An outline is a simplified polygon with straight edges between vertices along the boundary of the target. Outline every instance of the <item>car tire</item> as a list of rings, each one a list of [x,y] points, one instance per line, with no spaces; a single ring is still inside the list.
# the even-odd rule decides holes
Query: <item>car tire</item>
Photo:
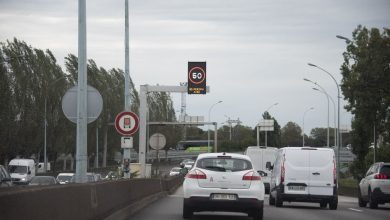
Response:
[[[278,191],[276,191],[275,204],[276,207],[282,207],[283,205],[283,200],[281,198],[281,196],[280,196]]]
[[[261,209],[256,209],[251,212],[250,216],[253,217],[253,220],[263,220],[263,207],[259,208]]]
[[[184,201],[183,206],[183,218],[186,219],[191,219],[193,215],[193,213],[192,209],[188,207],[185,203]]]
[[[321,203],[320,201],[320,208],[324,209],[325,208],[327,207],[327,202],[326,201],[322,201]]]
[[[270,191],[269,198],[269,205],[275,205],[275,199],[272,195]]]
[[[368,189],[369,205],[370,209],[374,209],[378,208],[378,202],[374,199],[376,198],[373,198],[371,191],[371,189]]]
[[[332,210],[336,210],[338,206],[338,197],[336,196],[330,200],[329,203],[329,209]]]
[[[367,206],[367,202],[363,200],[361,193],[361,191],[359,187],[358,189],[358,201],[359,207],[366,207]]]

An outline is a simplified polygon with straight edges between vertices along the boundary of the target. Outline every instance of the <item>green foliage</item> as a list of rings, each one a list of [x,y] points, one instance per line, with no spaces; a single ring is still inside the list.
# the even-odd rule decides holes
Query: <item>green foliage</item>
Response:
[[[342,79],[341,89],[348,103],[346,109],[354,115],[354,119],[352,123],[352,145],[353,153],[357,155],[357,159],[354,163],[352,169],[355,177],[361,177],[366,170],[367,166],[364,162],[364,158],[367,156],[369,144],[378,141],[372,137],[375,126],[375,137],[383,136],[383,144],[388,147],[390,140],[390,67],[390,30],[386,29],[381,33],[379,29],[375,28],[368,29],[359,25],[352,35],[353,39],[347,42],[346,52],[343,53],[344,58],[344,62],[341,67]]]
[[[47,149],[49,162],[53,162],[62,154],[75,154],[75,148],[76,126],[64,116],[61,106],[61,100],[66,91],[77,83],[78,58],[70,53],[65,59],[66,74],[60,67],[50,50],[45,51],[34,48],[22,41],[15,39],[0,44],[0,161],[10,160],[16,156],[29,157],[34,154],[38,155],[36,159],[42,161],[43,157],[45,109],[45,101],[46,99],[47,139]],[[120,137],[111,124],[119,112],[123,111],[124,95],[124,72],[120,69],[107,70],[97,65],[94,60],[89,60],[87,66],[88,84],[94,87],[101,93],[103,100],[103,109],[99,119],[88,125],[88,147],[89,157],[94,155],[96,143],[96,129],[99,128],[99,144],[103,146],[104,155],[111,155],[120,150]],[[149,117],[154,120],[164,120],[174,121],[176,116],[169,93],[154,93],[149,95],[149,104],[150,108]],[[180,135],[180,127],[171,129],[162,129],[161,132],[167,136],[169,145],[176,143]],[[138,93],[131,78],[130,80],[130,92],[132,99],[132,111],[138,113],[139,103]],[[134,147],[138,148],[138,133],[134,138]]]
[[[282,146],[301,146],[302,144],[302,135],[301,137],[302,131],[299,125],[295,123],[290,121],[281,129],[281,138]]]

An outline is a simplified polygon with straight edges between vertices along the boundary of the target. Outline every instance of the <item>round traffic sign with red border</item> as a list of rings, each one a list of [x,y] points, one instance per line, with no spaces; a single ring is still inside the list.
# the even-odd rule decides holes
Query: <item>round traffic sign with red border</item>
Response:
[[[191,69],[188,74],[188,78],[192,83],[197,84],[201,84],[206,78],[206,74],[203,68],[196,66]]]
[[[126,112],[126,111],[118,114],[115,119],[115,127],[118,133],[124,136],[130,136],[134,134],[138,129],[139,125],[139,119],[137,115],[135,113],[131,112]]]

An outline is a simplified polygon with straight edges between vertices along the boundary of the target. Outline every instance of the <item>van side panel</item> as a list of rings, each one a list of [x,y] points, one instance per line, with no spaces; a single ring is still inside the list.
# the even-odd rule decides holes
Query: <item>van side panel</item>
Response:
[[[310,175],[308,187],[309,189],[309,193],[315,195],[333,195],[333,190],[334,182],[333,175],[334,163],[333,158],[334,160],[334,154],[333,150],[325,149],[320,149],[316,150],[310,150],[310,168],[309,177]]]
[[[299,186],[305,186],[309,185],[309,155],[310,151],[306,150],[294,149],[286,149],[285,154],[285,161],[284,165],[285,169],[285,175],[284,192],[287,194],[309,194],[308,187],[296,187]]]

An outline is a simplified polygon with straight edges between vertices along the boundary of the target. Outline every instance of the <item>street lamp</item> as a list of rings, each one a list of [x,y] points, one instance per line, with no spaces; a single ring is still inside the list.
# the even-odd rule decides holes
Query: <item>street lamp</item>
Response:
[[[259,126],[257,126],[257,146],[259,146],[260,139],[259,136]],[[277,102],[273,104],[267,108],[265,112],[267,112],[274,106],[278,105],[279,103]],[[265,146],[267,146],[267,131],[265,131]]]
[[[315,67],[326,73],[332,78],[335,83],[337,87],[337,91],[338,95],[337,94],[338,108],[338,114],[337,133],[337,178],[339,178],[340,166],[340,89],[339,85],[333,75],[321,67],[311,63],[308,63],[309,66]]]
[[[349,43],[353,42],[348,38],[340,35],[336,35],[337,38],[344,40],[348,43]]]
[[[325,89],[320,85],[319,84],[308,79],[305,78],[302,80],[312,83],[320,88],[323,94],[325,94],[325,95],[327,99],[327,147],[329,148],[330,144],[329,146],[329,96]],[[320,91],[319,89],[318,91]]]
[[[217,102],[210,106],[212,107],[209,108],[208,115],[208,121],[210,124],[210,116],[212,108],[216,105],[220,103],[222,103],[222,101],[219,101]],[[210,154],[210,132],[209,123],[208,126],[208,151]]]
[[[337,124],[336,119],[337,121],[336,116],[336,105],[332,97],[324,90],[325,91],[320,90],[317,88],[312,88],[312,89],[322,93],[328,95],[328,97],[331,101],[333,103],[334,117],[334,144],[335,146],[337,141],[337,137],[336,124]]]
[[[311,107],[305,111],[303,115],[303,121],[302,132],[302,136],[303,140],[302,138],[303,142],[302,140],[302,145],[304,148],[305,144],[305,140],[304,135],[305,137],[304,126],[304,119],[307,112],[314,109],[314,107]]]

